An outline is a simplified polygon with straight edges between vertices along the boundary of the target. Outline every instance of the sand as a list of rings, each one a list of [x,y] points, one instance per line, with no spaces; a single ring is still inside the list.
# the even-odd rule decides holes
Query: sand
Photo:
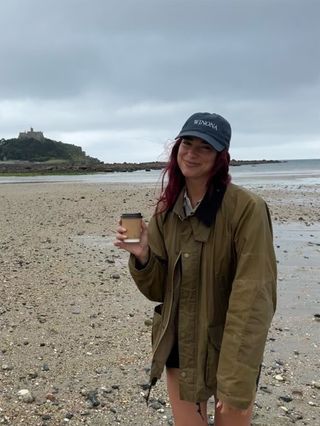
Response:
[[[143,426],[173,424],[164,377],[152,392],[151,406],[147,409],[144,397],[150,359],[150,323],[153,307],[136,289],[127,269],[128,254],[113,247],[114,231],[121,212],[140,210],[147,219],[152,214],[156,189],[150,184],[48,184],[0,184],[0,284],[1,288],[0,313],[0,424],[15,425],[77,425],[84,424],[101,426],[114,424]],[[268,201],[272,215],[279,272],[278,309],[269,334],[253,422],[254,425],[320,425],[319,370],[320,322],[316,320],[320,312],[320,207],[319,186],[280,188],[258,187],[254,190]],[[209,401],[209,414],[213,415],[213,402]]]

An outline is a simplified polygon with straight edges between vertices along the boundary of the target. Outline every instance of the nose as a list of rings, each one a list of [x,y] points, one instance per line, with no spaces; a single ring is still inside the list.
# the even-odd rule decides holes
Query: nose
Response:
[[[194,158],[198,156],[198,149],[195,147],[191,146],[191,148],[190,146],[187,152],[187,157]]]

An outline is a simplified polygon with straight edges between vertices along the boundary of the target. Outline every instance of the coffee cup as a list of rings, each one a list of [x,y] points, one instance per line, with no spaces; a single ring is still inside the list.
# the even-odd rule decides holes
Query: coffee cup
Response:
[[[126,233],[127,237],[124,241],[124,242],[129,243],[136,243],[140,242],[141,230],[141,225],[142,217],[141,213],[123,213],[121,216],[121,226],[125,228],[127,230]]]

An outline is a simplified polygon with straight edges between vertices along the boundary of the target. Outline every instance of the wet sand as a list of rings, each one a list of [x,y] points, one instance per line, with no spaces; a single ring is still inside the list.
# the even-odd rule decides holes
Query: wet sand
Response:
[[[155,187],[149,184],[53,184],[32,184],[0,185],[0,282],[1,288],[0,313],[0,424],[17,425],[76,425],[85,424],[98,426],[115,424],[144,426],[172,424],[171,413],[165,388],[165,376],[152,392],[151,407],[147,408],[143,397],[148,379],[147,371],[150,359],[150,322],[153,306],[136,289],[127,269],[128,254],[113,247],[114,230],[120,214],[125,211],[140,210],[147,219],[154,209]],[[316,320],[320,312],[320,186],[303,186],[288,188],[274,188],[258,187],[254,190],[268,201],[273,218],[275,243],[279,272],[278,308],[268,339],[253,423],[255,425],[320,425],[320,361],[319,357],[320,335],[320,322]],[[213,402],[209,402],[209,413],[213,414]]]

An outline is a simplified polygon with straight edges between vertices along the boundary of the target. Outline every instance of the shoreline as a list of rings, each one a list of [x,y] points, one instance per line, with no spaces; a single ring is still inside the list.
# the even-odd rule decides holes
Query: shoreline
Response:
[[[8,184],[0,186],[0,225],[2,232],[0,239],[0,279],[2,287],[2,296],[0,304],[0,420],[3,424],[56,425],[68,422],[72,425],[88,424],[95,426],[114,424],[145,426],[170,424],[171,412],[165,387],[165,375],[152,392],[151,405],[147,409],[143,395],[148,378],[146,373],[150,359],[150,325],[153,307],[136,289],[127,269],[128,254],[113,247],[114,230],[121,213],[139,208],[146,219],[152,215],[157,186],[153,184],[102,183],[90,184],[67,183],[41,184],[31,183],[22,185]],[[320,250],[320,197],[315,196],[320,187],[308,187],[308,191],[303,188],[288,190],[254,188],[255,192],[261,195],[269,204],[274,226],[274,241],[279,270],[278,291],[278,307],[267,342],[253,421],[254,426],[305,425],[316,426],[319,418],[319,368],[320,324],[314,315],[320,313],[320,267],[318,262]],[[34,399],[24,403],[17,393],[23,389],[28,390]],[[209,400],[209,414],[213,413],[213,402]]]
[[[49,162],[39,163],[24,161],[10,161],[6,162],[0,161],[0,176],[27,176],[60,175],[78,175],[98,173],[131,172],[141,170],[147,171],[164,169],[167,163],[163,162],[123,163],[69,163]],[[234,166],[249,165],[270,164],[286,162],[285,160],[231,160],[229,165]]]

